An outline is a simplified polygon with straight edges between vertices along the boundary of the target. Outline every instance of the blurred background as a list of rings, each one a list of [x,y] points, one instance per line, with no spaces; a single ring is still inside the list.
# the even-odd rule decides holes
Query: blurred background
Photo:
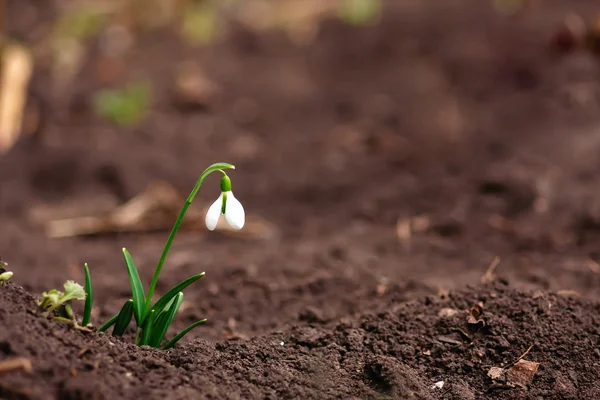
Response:
[[[600,6],[594,0],[429,0],[122,0],[70,1],[2,0],[2,43],[0,87],[0,256],[15,274],[12,279],[35,294],[61,285],[67,278],[83,282],[82,265],[89,262],[96,291],[96,322],[117,311],[130,293],[120,249],[127,246],[148,283],[172,224],[199,173],[214,162],[233,162],[233,191],[246,208],[249,223],[240,233],[223,226],[208,236],[203,220],[206,207],[220,195],[217,176],[205,182],[167,261],[159,291],[196,272],[207,271],[206,279],[188,292],[179,328],[194,319],[208,317],[211,322],[196,334],[211,338],[252,335],[297,321],[325,321],[351,314],[384,308],[389,302],[478,283],[497,258],[497,273],[515,285],[576,292],[595,297],[600,279],[600,203],[598,199],[600,134]]]

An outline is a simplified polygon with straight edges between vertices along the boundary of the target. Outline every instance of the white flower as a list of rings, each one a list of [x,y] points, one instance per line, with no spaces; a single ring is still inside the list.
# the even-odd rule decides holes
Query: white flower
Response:
[[[212,232],[216,227],[222,212],[224,204],[223,203],[225,200],[225,211],[224,215],[227,222],[233,229],[240,230],[244,226],[245,220],[245,214],[243,206],[233,195],[232,191],[225,191],[227,192],[222,192],[218,199],[211,205],[207,212],[205,220],[206,226]]]

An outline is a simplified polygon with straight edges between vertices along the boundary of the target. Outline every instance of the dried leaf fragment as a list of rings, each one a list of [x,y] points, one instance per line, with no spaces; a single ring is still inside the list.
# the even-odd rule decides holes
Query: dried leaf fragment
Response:
[[[441,335],[436,338],[439,342],[455,345],[461,345],[464,343],[463,340],[461,340],[459,335],[455,334],[451,336]]]
[[[600,264],[594,260],[590,259],[588,259],[586,263],[586,267],[592,272],[596,274],[600,274]]]
[[[504,381],[505,379],[505,371],[503,368],[497,367],[491,367],[487,374],[490,378],[496,381]]]
[[[411,220],[407,218],[398,218],[396,225],[396,234],[399,239],[403,242],[409,242],[412,237]]]
[[[200,69],[190,64],[185,64],[181,69],[176,77],[173,92],[173,101],[175,105],[181,109],[190,110],[204,109],[212,105],[218,98],[222,91],[221,87],[211,79]]]
[[[521,387],[525,387],[531,383],[539,367],[539,363],[525,360],[521,359],[510,368],[506,371],[507,378],[507,382],[510,384]]]
[[[484,327],[486,324],[483,318],[482,319],[483,311],[483,303],[479,302],[479,303],[474,304],[470,311],[468,316],[467,319],[468,324],[473,325],[480,325],[480,327]]]
[[[52,219],[46,222],[47,237],[56,238],[130,232],[147,232],[169,230],[181,209],[184,200],[170,184],[162,181],[158,181],[150,184],[146,190],[108,212],[99,212],[95,215],[58,219]],[[244,230],[236,231],[227,224],[224,219],[220,219],[216,227],[217,231],[237,237],[264,240],[276,240],[279,236],[279,230],[275,225],[257,216],[248,215]],[[205,205],[204,207],[189,209],[182,224],[183,229],[205,230],[204,218],[209,205]]]
[[[495,274],[496,269],[500,262],[500,258],[499,257],[495,257],[493,261],[492,261],[485,274],[482,276],[481,281],[482,284],[488,284],[494,282],[496,279],[496,272]]]
[[[17,358],[6,360],[0,362],[0,373],[4,373],[18,370],[22,370],[26,372],[32,372],[32,362],[27,358],[21,357]]]
[[[448,308],[442,308],[438,313],[438,317],[445,318],[450,318],[458,314],[458,312],[456,309]]]
[[[566,289],[562,290],[558,290],[557,293],[558,295],[566,297],[580,297],[581,295],[581,293],[575,290],[571,290]]]

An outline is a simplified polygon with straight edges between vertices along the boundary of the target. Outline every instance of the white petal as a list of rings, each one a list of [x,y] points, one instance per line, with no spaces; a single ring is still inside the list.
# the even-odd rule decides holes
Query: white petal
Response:
[[[219,197],[210,207],[207,212],[205,219],[205,223],[207,228],[212,232],[216,227],[221,214],[222,205],[222,201],[223,193]]]
[[[227,193],[227,199],[225,217],[226,220],[232,228],[239,230],[244,226],[245,222],[245,214],[244,209],[241,203],[236,199],[231,191]]]

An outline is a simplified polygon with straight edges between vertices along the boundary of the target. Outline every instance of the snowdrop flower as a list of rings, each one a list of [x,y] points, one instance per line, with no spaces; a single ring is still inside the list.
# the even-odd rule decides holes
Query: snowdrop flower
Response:
[[[217,200],[212,204],[207,212],[205,220],[206,226],[212,232],[216,227],[222,213],[223,214],[228,224],[234,229],[239,230],[244,226],[245,220],[245,213],[242,204],[234,196],[231,190],[231,183],[230,178],[225,174],[221,180],[221,194]]]

